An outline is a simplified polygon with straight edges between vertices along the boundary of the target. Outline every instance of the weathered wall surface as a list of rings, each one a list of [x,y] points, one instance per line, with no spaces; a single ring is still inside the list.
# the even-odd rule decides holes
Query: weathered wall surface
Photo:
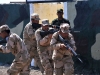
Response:
[[[89,68],[94,71],[96,71],[100,72],[100,63],[99,65],[100,61],[100,0],[91,0],[87,1],[81,1],[68,3],[68,17],[71,22],[71,23],[74,27],[75,32],[76,31],[81,31],[78,33],[79,32],[75,33],[74,32],[75,42],[76,40],[77,51],[80,55],[81,54],[83,60],[88,63],[87,66]]]
[[[33,5],[34,11],[34,12],[39,14],[41,19],[45,19],[49,19],[50,23],[51,23],[52,20],[56,18],[57,18],[57,14],[56,16],[57,9],[63,8],[61,9],[65,8],[63,6],[63,4],[51,3],[37,3]],[[40,19],[40,24],[41,22],[41,21]]]
[[[23,28],[24,30],[25,25],[29,22],[30,18],[29,9],[29,5],[23,4],[3,4],[1,5],[0,6],[0,26],[4,24],[7,24],[11,29],[11,31],[17,33],[22,39]],[[11,53],[7,54],[4,54],[0,53],[0,62],[4,62],[2,63],[9,62],[13,62],[11,61],[15,58],[14,57]]]

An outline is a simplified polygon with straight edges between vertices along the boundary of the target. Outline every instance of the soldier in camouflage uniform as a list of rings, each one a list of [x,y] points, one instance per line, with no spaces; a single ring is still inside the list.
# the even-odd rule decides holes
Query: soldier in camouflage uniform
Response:
[[[39,19],[40,21],[39,15],[37,13],[33,13],[31,16],[31,22],[28,23],[25,27],[23,33],[23,40],[27,48],[29,53],[30,53],[30,55],[31,61],[33,57],[36,62],[42,73],[44,72],[44,70],[41,64],[39,56],[37,51],[37,47],[35,35],[36,28],[34,28],[33,27],[32,25],[35,25],[33,26],[36,27],[39,23]],[[30,63],[31,63],[31,62],[30,61]]]
[[[68,49],[66,49],[66,47],[59,39],[59,35],[63,37],[63,39],[69,41],[69,44],[70,42],[72,49],[73,47],[75,51],[76,49],[75,42],[73,37],[71,33],[69,33],[69,24],[65,23],[63,23],[62,25],[61,23],[60,30],[59,31],[54,33],[52,36],[52,38],[50,44],[53,48],[53,54],[52,58],[54,62],[54,66],[56,75],[63,75],[63,73],[65,73],[65,75],[71,75],[75,72],[74,71],[73,65],[74,63],[72,59],[72,54],[70,50]],[[63,72],[63,68],[64,70],[65,72]]]
[[[51,24],[51,25],[55,25],[60,26],[62,22],[63,23],[68,23],[70,26],[70,24],[69,20],[68,20],[64,18],[63,17],[63,9],[59,9],[58,8],[57,13],[58,18],[54,19]]]
[[[52,57],[52,51],[50,46],[50,42],[52,35],[53,34],[48,34],[43,37],[41,34],[41,32],[45,31],[45,32],[50,30],[53,28],[49,28],[49,20],[47,19],[43,19],[42,22],[42,27],[36,30],[35,34],[36,38],[38,51],[42,65],[45,71],[45,74],[48,75],[53,75],[53,70]],[[45,33],[44,32],[44,34],[45,34]]]
[[[5,38],[6,38],[7,41],[6,46],[0,45],[0,52],[5,53],[10,53],[11,52],[14,56],[15,54],[15,58],[9,69],[7,71],[7,75],[19,75],[17,74],[22,75],[30,75],[29,72],[30,72],[28,68],[30,60],[30,56],[25,45],[24,44],[24,43],[20,37],[16,34],[15,33],[11,33],[9,27],[6,25],[2,25],[0,28],[0,37]]]

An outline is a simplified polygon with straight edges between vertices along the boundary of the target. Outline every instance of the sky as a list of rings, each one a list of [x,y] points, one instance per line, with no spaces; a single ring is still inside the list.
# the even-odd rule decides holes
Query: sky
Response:
[[[24,2],[22,1],[26,2],[26,0],[0,0],[0,4],[4,4],[12,2]]]

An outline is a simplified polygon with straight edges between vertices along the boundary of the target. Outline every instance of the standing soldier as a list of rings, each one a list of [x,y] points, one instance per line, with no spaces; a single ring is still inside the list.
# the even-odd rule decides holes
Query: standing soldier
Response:
[[[63,9],[59,9],[58,8],[57,13],[58,18],[54,19],[51,24],[51,25],[55,25],[60,26],[62,22],[63,23],[68,23],[70,26],[70,24],[69,20],[68,20],[64,18],[63,17]]]
[[[38,51],[42,65],[45,71],[45,74],[48,75],[53,75],[53,70],[52,59],[51,61],[52,57],[52,53],[50,45],[50,41],[52,36],[52,34],[49,34],[45,35],[46,33],[41,34],[43,33],[41,32],[47,32],[53,28],[49,28],[49,20],[47,19],[43,19],[42,22],[42,27],[37,30],[36,30],[35,34],[36,38]],[[43,36],[44,35],[46,36]]]
[[[0,45],[0,52],[5,53],[10,53],[11,52],[14,56],[15,54],[15,58],[12,64],[8,70],[7,71],[7,75],[30,75],[29,72],[30,72],[28,66],[29,68],[30,60],[29,54],[26,47],[27,46],[25,46],[23,41],[22,40],[17,34],[13,33],[11,33],[9,27],[6,25],[2,25],[0,28],[0,37],[5,38],[6,38],[7,44],[6,42],[6,46]]]
[[[65,75],[72,75],[74,72],[73,63],[74,65],[72,58],[72,54],[70,50],[65,48],[67,47],[60,41],[59,34],[63,39],[68,41],[72,48],[74,48],[74,50],[76,50],[75,43],[74,39],[71,33],[69,33],[69,24],[65,23],[64,23],[60,25],[60,30],[59,31],[54,33],[52,36],[52,38],[50,44],[53,48],[53,54],[52,58],[54,62],[54,66],[56,75],[63,75],[63,73],[65,73]],[[64,70],[65,72],[63,72],[63,68]]]
[[[31,22],[28,23],[25,27],[23,33],[23,40],[30,54],[31,61],[33,57],[36,62],[42,73],[44,72],[44,70],[41,64],[39,56],[37,50],[37,46],[36,42],[35,33],[36,29],[40,27],[39,25],[39,21],[40,19],[38,14],[37,13],[33,13],[31,16]],[[31,63],[31,62],[30,61],[30,63]]]

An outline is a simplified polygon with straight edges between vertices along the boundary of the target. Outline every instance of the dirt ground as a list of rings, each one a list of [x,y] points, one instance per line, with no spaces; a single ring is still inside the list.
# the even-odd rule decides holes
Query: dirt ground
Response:
[[[6,73],[8,68],[10,67],[0,66],[0,75],[7,75],[7,73]],[[42,75],[39,70],[34,70],[32,69],[30,74],[33,75]]]
[[[0,75],[7,75],[7,69],[10,67],[8,66],[0,66]],[[35,70],[31,69],[30,75],[42,75],[40,71],[41,70]],[[76,75],[100,75],[100,74],[73,74]],[[54,75],[55,75],[55,74],[54,73]],[[63,73],[63,75],[64,75],[64,74]]]
[[[10,67],[8,66],[0,66],[0,75],[7,75],[7,69]],[[40,71],[41,70],[35,70],[31,69],[30,75],[42,75]],[[54,73],[54,75],[55,75],[55,74]]]

